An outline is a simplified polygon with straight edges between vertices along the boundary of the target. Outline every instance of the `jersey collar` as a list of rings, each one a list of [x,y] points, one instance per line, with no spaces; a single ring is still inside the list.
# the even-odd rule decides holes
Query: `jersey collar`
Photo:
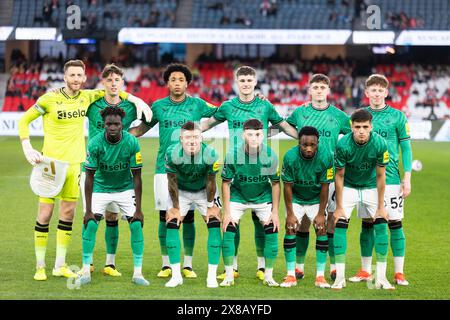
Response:
[[[122,98],[117,104],[112,104],[107,101],[105,97],[102,98],[105,103],[106,104],[111,107],[117,107],[123,102]]]
[[[237,98],[239,103],[241,104],[248,105],[254,102],[255,102],[256,98],[256,94],[251,101],[249,101],[245,102],[240,99],[239,96]]]
[[[376,112],[382,112],[386,110],[389,106],[386,104],[385,105],[383,108],[379,109],[376,109],[372,108],[369,104],[369,107],[368,107],[371,111]]]
[[[185,95],[184,99],[181,101],[173,101],[171,97],[169,95],[169,100],[172,104],[179,105],[183,103],[187,100],[187,95]]]
[[[313,106],[312,101],[309,105],[315,110],[320,111],[324,111],[328,109],[329,109],[331,104],[329,102],[328,104],[325,108],[321,109],[317,108]]]
[[[65,88],[60,88],[61,95],[62,93],[67,99],[71,99],[75,100],[76,99],[80,96],[81,92],[81,89],[78,93],[78,94],[72,97],[70,96],[63,90]]]

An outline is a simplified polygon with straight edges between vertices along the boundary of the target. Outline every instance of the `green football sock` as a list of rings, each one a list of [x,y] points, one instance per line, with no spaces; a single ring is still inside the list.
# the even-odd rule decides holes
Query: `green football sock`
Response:
[[[278,232],[274,232],[276,233],[265,233],[264,255],[265,261],[265,268],[268,269],[273,269],[275,261],[277,257],[278,253]],[[273,228],[273,226],[269,228]]]
[[[220,257],[221,243],[221,237],[220,222],[217,220],[213,222],[210,221],[208,224],[208,235],[207,246],[208,260],[208,264],[217,265],[219,264]]]
[[[323,273],[325,270],[326,263],[327,257],[327,253],[329,245],[327,235],[323,235],[321,236],[317,236],[316,241],[316,261],[317,271]]]
[[[96,234],[98,229],[98,225],[96,221],[92,220],[89,220],[86,227],[83,224],[82,237],[82,259],[83,265],[87,265],[92,263],[93,252],[94,250],[96,238]]]
[[[224,264],[226,266],[233,266],[233,262],[235,253],[235,240],[236,232],[234,231],[228,231],[228,230],[224,232],[223,237],[222,248],[222,252]]]
[[[373,227],[373,223],[363,221],[361,230],[360,235],[360,242],[361,256],[364,257],[372,257],[373,250],[374,246],[375,236],[375,232]]]
[[[256,249],[256,253],[257,257],[263,257],[264,255],[264,247],[265,237],[264,228],[259,219],[253,211],[252,213],[252,218],[254,225],[254,234]]]
[[[180,263],[181,259],[181,245],[179,232],[179,228],[167,228],[167,232],[166,245],[169,258],[170,264],[175,264]]]
[[[347,236],[348,222],[345,220],[340,219],[336,224],[334,236],[334,244],[335,262],[338,263],[345,263],[345,259],[347,246]]]
[[[195,243],[195,230],[194,215],[194,211],[188,211],[188,213],[184,219],[183,222],[183,237],[184,255],[187,256],[193,256],[193,252]]]
[[[328,254],[330,258],[330,264],[335,264],[335,260],[334,243],[334,233],[327,233],[329,247]]]
[[[296,257],[296,235],[288,235],[286,234],[284,238],[284,250],[286,266],[287,271],[294,271],[295,269]]]
[[[309,232],[297,232],[296,239],[296,262],[299,264],[304,264],[305,258],[309,243]]]
[[[405,246],[406,244],[405,235],[402,227],[398,228],[395,229],[391,228],[390,227],[390,232],[391,236],[390,239],[390,243],[392,251],[394,257],[404,257],[405,255]]]
[[[388,236],[388,229],[387,222],[385,219],[379,218],[375,221],[374,225],[375,237],[375,249],[377,260],[377,262],[386,262],[389,243]]]
[[[240,229],[239,225],[236,225],[236,230],[234,240],[234,245],[235,249],[234,256],[237,256],[238,254],[238,250],[240,242]]]
[[[168,255],[166,245],[167,230],[165,218],[162,222],[160,218],[160,220],[158,228],[158,236],[160,244],[161,255],[166,256]]]
[[[139,221],[135,221],[131,223],[130,222],[131,240],[131,244],[133,255],[133,261],[134,267],[141,267],[143,258],[144,242],[142,227],[142,223]]]
[[[118,221],[106,221],[105,237],[106,249],[106,253],[109,254],[116,254],[118,243],[119,229],[118,225]]]

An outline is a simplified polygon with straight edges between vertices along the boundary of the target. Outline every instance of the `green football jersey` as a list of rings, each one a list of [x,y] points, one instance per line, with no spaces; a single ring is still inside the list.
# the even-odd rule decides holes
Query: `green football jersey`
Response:
[[[206,188],[207,176],[218,172],[219,166],[217,152],[211,147],[204,143],[202,143],[200,152],[196,156],[186,155],[180,143],[170,145],[166,152],[165,165],[165,169],[166,173],[176,173],[178,189],[193,192],[199,191]]]
[[[320,204],[320,194],[323,183],[330,183],[334,181],[334,170],[333,157],[326,147],[323,147],[319,144],[316,154],[312,159],[307,159],[302,156],[299,146],[296,146],[287,151],[284,157],[281,177],[284,183],[292,183],[293,198],[293,202],[302,205]]]
[[[336,155],[335,164],[336,168],[345,168],[344,182],[344,186],[359,189],[376,188],[376,166],[386,166],[389,162],[389,155],[386,141],[379,135],[371,131],[369,141],[362,145],[357,144],[353,138],[353,133],[350,133],[341,138],[338,142],[336,149]]]
[[[399,185],[401,181],[399,169],[399,145],[401,141],[410,139],[409,125],[404,113],[387,105],[383,109],[377,110],[369,107],[365,108],[373,115],[372,126],[373,124],[373,130],[376,132],[386,140],[388,146],[389,156],[389,163],[386,168],[386,184],[391,185]]]
[[[280,175],[278,165],[278,159],[275,153],[267,145],[263,145],[261,152],[257,155],[250,155],[245,152],[244,145],[242,144],[236,148],[231,149],[225,158],[223,170],[221,176],[223,180],[232,180],[230,189],[231,195],[231,202],[259,204],[268,202],[272,202],[272,190],[270,181],[280,181]]]
[[[236,147],[241,144],[243,140],[242,135],[244,122],[250,119],[256,119],[262,122],[263,126],[265,140],[267,138],[267,130],[269,126],[269,122],[273,125],[278,124],[284,120],[278,113],[273,105],[268,100],[264,101],[256,97],[251,102],[244,102],[239,99],[239,96],[223,103],[213,117],[220,122],[228,121],[230,144],[232,147]]]
[[[125,112],[125,116],[122,120],[123,130],[127,131],[130,127],[132,122],[136,120],[137,118],[136,108],[135,105],[127,100],[123,100],[118,104],[114,105],[110,104],[103,98],[96,101],[90,105],[86,115],[89,120],[89,139],[91,139],[104,130],[104,124],[100,112],[107,107],[118,107],[122,108]]]
[[[165,156],[167,149],[170,145],[179,141],[181,127],[188,121],[200,122],[201,118],[208,118],[215,114],[218,108],[199,98],[188,96],[181,102],[174,102],[168,97],[155,101],[152,106],[153,116],[152,121],[146,124],[151,127],[159,123],[159,147],[156,164],[156,174],[161,174],[165,173]]]
[[[113,193],[126,191],[134,188],[133,180],[131,170],[133,168],[142,168],[142,161],[139,144],[137,138],[125,131],[122,132],[122,139],[117,143],[113,144],[107,141],[105,135],[104,131],[89,141],[87,156],[85,164],[86,169],[96,170],[94,177],[94,187],[93,192],[100,193]]]
[[[350,118],[345,113],[329,103],[327,108],[321,110],[313,107],[311,103],[304,107],[297,107],[294,111],[286,120],[290,125],[295,126],[299,132],[303,126],[314,126],[319,132],[320,140],[320,144],[326,146],[330,152],[334,154],[339,135],[340,134],[346,134],[351,132],[350,123]]]
[[[137,119],[136,108],[134,104],[127,100],[123,100],[118,104],[114,105],[110,104],[103,98],[96,101],[90,105],[86,115],[89,121],[88,139],[92,139],[100,133],[104,131],[104,123],[100,113],[102,110],[109,106],[122,108],[125,112],[125,116],[122,120],[123,130],[127,131],[131,125],[131,123]],[[85,168],[83,164],[82,168],[82,172],[85,172]]]

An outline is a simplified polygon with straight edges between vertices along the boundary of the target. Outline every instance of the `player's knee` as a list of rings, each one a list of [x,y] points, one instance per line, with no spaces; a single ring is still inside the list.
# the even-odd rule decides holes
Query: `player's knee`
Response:
[[[373,224],[373,225],[386,224],[387,224],[387,220],[384,218],[378,217],[380,218],[376,218]]]
[[[160,222],[165,222],[166,220],[166,210],[160,210],[159,212],[160,218]]]
[[[343,219],[341,218],[336,222],[336,226],[334,227],[344,229],[348,229],[349,223],[349,219]]]
[[[279,232],[275,230],[274,229],[274,224],[272,223],[269,224],[264,226],[264,231],[266,235],[270,234],[274,234]]]
[[[220,220],[215,217],[211,217],[208,222],[207,225],[207,227],[208,229],[213,228],[220,228]]]
[[[105,216],[105,220],[108,221],[117,221],[119,218],[119,214],[107,211],[106,210]]]
[[[236,234],[237,230],[236,226],[235,226],[231,223],[229,223],[226,229],[226,232],[230,232]]]
[[[183,220],[183,223],[186,224],[194,223],[194,212],[196,211],[192,210],[189,210]]]
[[[398,229],[402,228],[402,222],[401,220],[397,220],[395,221],[389,221],[388,224],[389,229],[392,230]]]
[[[374,225],[372,221],[367,221],[363,220],[362,223],[362,229],[373,229],[373,225]]]
[[[167,224],[167,229],[180,229],[180,225],[176,223],[178,222],[177,219],[174,219],[170,220]]]
[[[327,235],[326,234],[326,229],[324,228],[320,229],[316,228],[315,227],[316,235],[321,236]]]
[[[285,227],[286,231],[286,234],[289,235],[295,235],[296,233],[295,229],[291,228],[293,229],[288,228],[287,224]]]
[[[118,220],[112,221],[106,220],[106,226],[109,227],[118,227]]]

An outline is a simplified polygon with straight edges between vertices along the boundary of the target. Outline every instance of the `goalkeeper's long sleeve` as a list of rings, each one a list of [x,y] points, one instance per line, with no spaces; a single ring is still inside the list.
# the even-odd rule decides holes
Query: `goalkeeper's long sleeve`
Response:
[[[36,108],[32,107],[33,108],[28,109],[19,121],[18,126],[19,132],[19,136],[21,140],[30,138],[29,137],[29,124],[40,116],[41,116],[41,114]]]

